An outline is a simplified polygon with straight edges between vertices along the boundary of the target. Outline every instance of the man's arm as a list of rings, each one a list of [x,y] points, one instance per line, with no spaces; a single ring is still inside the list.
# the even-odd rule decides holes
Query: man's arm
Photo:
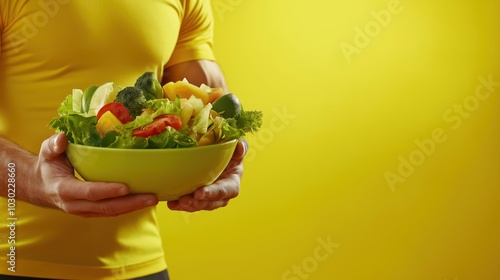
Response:
[[[35,185],[30,174],[37,161],[36,156],[22,149],[10,141],[0,136],[0,192],[1,196],[6,197],[7,195],[7,191],[8,173],[11,173],[15,180],[16,198],[23,200],[28,200],[28,195],[33,192],[26,188],[20,188],[24,185],[29,186]],[[8,172],[8,165],[13,166],[14,172]]]
[[[7,139],[0,136],[0,196],[8,197],[8,183],[9,174],[15,174],[15,198],[39,206],[60,209],[68,213],[86,217],[116,216],[158,204],[156,196],[148,194],[142,195],[128,195],[128,189],[125,185],[118,183],[86,182],[81,181],[76,178],[72,167],[64,154],[67,144],[67,137],[63,134],[56,134],[43,142],[39,156],[34,155],[18,146]],[[9,172],[7,167],[15,165],[15,172]]]
[[[240,182],[243,172],[243,159],[248,148],[245,140],[240,140],[231,160],[227,167],[218,179],[211,185],[199,188],[193,194],[182,196],[179,200],[168,202],[169,208],[173,210],[180,210],[192,212],[202,210],[212,210],[217,208],[226,206],[232,198],[234,198],[239,194]],[[223,74],[217,63],[209,60],[194,60],[173,65],[165,69],[164,75],[162,80],[163,84],[171,81],[175,82],[185,78],[192,84],[199,85],[204,84],[213,88],[219,87],[224,89],[227,93],[228,89]]]
[[[226,93],[228,88],[223,74],[219,66],[216,62],[208,60],[194,60],[187,62],[176,64],[166,68],[163,75],[162,84],[179,81],[185,78],[192,84],[199,86],[203,84],[207,85],[213,88],[223,88]]]

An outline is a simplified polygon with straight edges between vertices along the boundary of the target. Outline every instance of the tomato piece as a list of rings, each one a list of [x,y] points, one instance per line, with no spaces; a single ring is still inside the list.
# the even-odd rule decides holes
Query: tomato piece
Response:
[[[108,111],[109,111],[124,124],[128,123],[128,122],[132,121],[132,118],[126,107],[122,104],[118,102],[112,102],[105,105],[98,111],[97,116],[97,120],[99,120],[104,113]]]
[[[157,117],[153,120],[153,122],[142,127],[136,128],[132,133],[133,136],[141,137],[145,138],[159,134],[167,130],[168,125],[176,130],[181,129],[182,125],[181,119],[179,116],[170,114],[165,114]]]
[[[181,118],[179,116],[171,114],[163,114],[165,115],[161,115],[155,118],[155,120],[161,120],[167,125],[165,126],[169,126],[175,129],[176,130],[180,129],[182,126]]]

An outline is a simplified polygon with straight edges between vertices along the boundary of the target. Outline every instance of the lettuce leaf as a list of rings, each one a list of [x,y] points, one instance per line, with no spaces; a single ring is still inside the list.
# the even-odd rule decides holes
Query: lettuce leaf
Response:
[[[178,97],[175,101],[171,101],[168,99],[156,99],[150,100],[146,102],[146,108],[152,109],[155,111],[154,115],[155,117],[160,115],[167,114],[171,114],[180,115],[181,105],[180,100]]]
[[[76,114],[71,114],[67,115],[62,115],[54,119],[48,124],[58,132],[62,132],[66,134],[68,141],[77,144],[92,146],[100,146],[100,144],[102,139],[96,128],[97,120],[95,116],[90,117],[86,117],[82,115]]]
[[[145,114],[137,116],[133,121],[126,124],[121,128],[124,130],[132,130],[136,128],[144,126],[150,123],[158,116],[166,114],[171,114],[180,115],[180,100],[178,99],[175,101],[171,101],[167,99],[154,99],[146,102],[146,108],[155,111],[151,114]]]
[[[238,128],[237,122],[235,119],[231,118],[229,119],[224,119],[221,126],[222,135],[223,135],[221,140],[225,141],[229,141],[234,139],[238,139],[244,136],[246,134],[242,130]]]
[[[66,97],[60,105],[57,111],[60,116],[64,115],[77,114],[79,113],[73,110],[73,100],[72,95],[67,95]]]
[[[193,147],[197,145],[195,140],[177,131],[171,127],[167,127],[166,131],[157,135],[151,136],[147,138],[148,142],[148,148],[156,149],[171,148],[180,148]]]
[[[122,134],[116,133],[116,136],[114,141],[107,146],[106,147],[114,148],[135,149],[141,149],[148,148],[148,141],[146,138],[138,137],[134,137],[131,132],[129,132]]]
[[[258,111],[241,111],[241,112],[237,120],[237,127],[246,133],[254,133],[258,131],[262,125],[262,119],[263,115],[262,112]]]
[[[171,127],[167,127],[167,130],[163,133],[145,138],[132,136],[132,131],[125,131],[121,133],[115,131],[111,131],[105,134],[101,142],[101,147],[103,147],[133,149],[151,149],[174,148],[178,148],[193,147],[197,145],[195,140],[176,130]]]
[[[205,105],[201,111],[197,113],[193,121],[192,127],[191,128],[193,132],[202,134],[206,133],[210,124],[212,124],[211,119],[210,121],[210,116],[212,105],[209,103]]]

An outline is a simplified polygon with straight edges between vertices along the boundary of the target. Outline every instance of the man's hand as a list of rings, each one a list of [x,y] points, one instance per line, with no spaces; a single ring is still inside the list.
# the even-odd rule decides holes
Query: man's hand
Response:
[[[32,185],[29,189],[29,193],[24,193],[27,201],[37,205],[60,209],[68,213],[78,215],[84,217],[96,217],[115,216],[131,212],[151,206],[158,204],[157,196],[150,194],[130,195],[127,186],[120,183],[85,182],[75,178],[73,168],[64,153],[67,145],[67,137],[63,134],[56,134],[43,142],[33,176],[35,179]]]
[[[203,210],[213,210],[227,205],[230,199],[234,198],[239,194],[240,186],[240,182],[243,172],[243,159],[248,149],[248,145],[244,139],[239,141],[231,160],[223,172],[213,184],[199,188],[192,194],[180,197],[179,200],[173,201],[169,201],[167,204],[170,209],[191,212]]]
[[[192,212],[202,210],[211,210],[226,206],[230,199],[234,198],[239,194],[240,186],[240,182],[243,172],[243,159],[248,149],[248,145],[244,140],[240,140],[231,160],[225,170],[213,184],[199,188],[192,194],[183,196],[175,201],[169,201],[167,204],[171,210],[178,210]],[[193,60],[176,64],[165,68],[164,75],[162,80],[163,84],[170,82],[175,82],[185,78],[191,83],[200,86],[202,83],[214,88],[223,88],[225,92],[229,91],[223,74],[219,66],[215,61],[205,60]]]

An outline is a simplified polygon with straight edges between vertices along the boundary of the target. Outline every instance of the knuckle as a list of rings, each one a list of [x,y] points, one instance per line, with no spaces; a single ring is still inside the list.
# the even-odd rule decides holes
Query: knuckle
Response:
[[[99,207],[99,213],[101,213],[107,216],[116,216],[117,214],[114,210],[109,203],[102,203]]]
[[[71,203],[64,202],[60,202],[58,207],[63,211],[69,214],[81,216],[85,216],[82,214],[84,214],[80,209]]]
[[[224,187],[220,189],[220,192],[217,197],[217,200],[221,200],[234,198],[238,196],[239,194],[240,189],[239,185],[239,181],[238,179],[238,183],[231,186]]]
[[[226,198],[230,199],[235,198],[239,195],[240,190],[239,187],[237,188],[235,188],[231,194],[226,197]]]
[[[68,207],[66,202],[71,200],[70,196],[69,198],[67,192],[65,185],[61,182],[56,182],[53,187],[46,190],[45,196],[45,200],[50,202],[49,203],[63,209],[63,207]]]
[[[87,200],[94,201],[95,201],[99,200],[92,188],[87,188],[83,189],[83,198]]]
[[[73,214],[72,213],[73,209],[66,203],[62,202],[58,204],[57,207],[63,211],[67,213]]]
[[[229,200],[222,200],[220,201],[214,202],[209,205],[206,209],[206,210],[210,211],[227,206],[229,202]]]
[[[213,199],[216,200],[221,200],[225,198],[229,195],[229,190],[228,192],[227,188],[221,187],[223,188],[220,188],[216,191],[214,196]]]
[[[183,196],[181,196],[178,201],[179,201],[179,205],[182,207],[187,207],[191,205],[192,201],[193,200],[191,196],[187,195]]]
[[[206,209],[210,204],[210,202],[209,201],[201,200],[195,200],[193,207],[200,210]]]
[[[42,143],[40,147],[40,158],[41,160],[45,160],[45,156],[44,156],[47,151],[50,151],[50,137],[49,139],[45,139]]]
[[[56,195],[61,197],[64,196],[65,196],[65,189],[64,184],[63,184],[59,181],[54,184],[52,190],[52,195]]]

